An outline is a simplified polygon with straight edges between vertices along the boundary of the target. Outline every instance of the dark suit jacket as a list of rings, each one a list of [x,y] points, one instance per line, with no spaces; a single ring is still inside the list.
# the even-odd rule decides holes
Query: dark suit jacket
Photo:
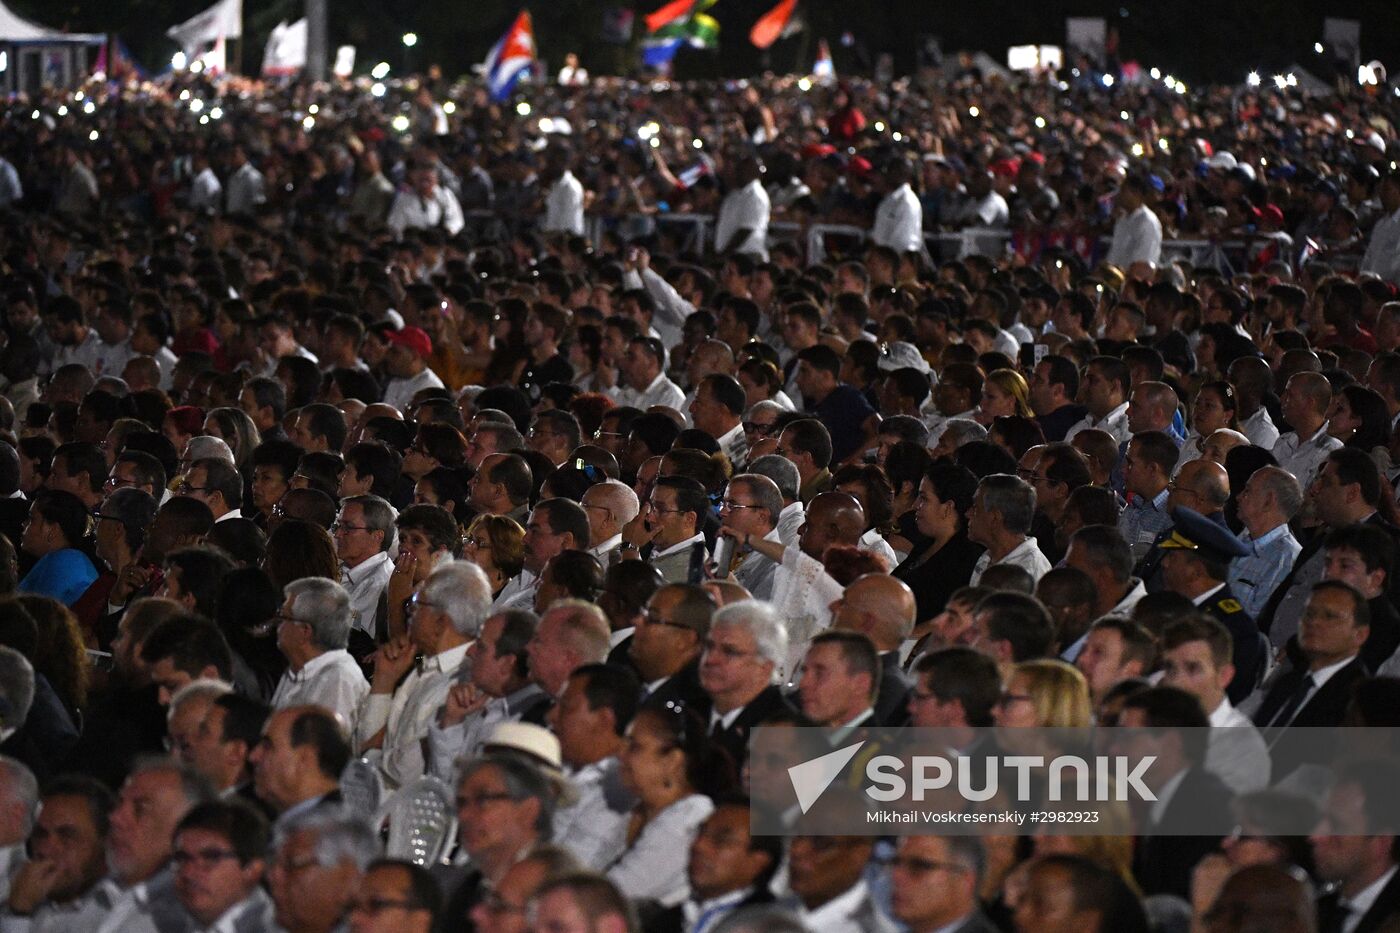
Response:
[[[1194,766],[1187,773],[1168,803],[1162,818],[1156,825],[1163,833],[1144,833],[1140,838],[1134,861],[1134,874],[1145,895],[1171,893],[1189,900],[1192,869],[1201,858],[1217,849],[1222,835],[1168,835],[1164,833],[1199,832],[1206,829],[1230,825],[1230,792],[1216,776]]]
[[[711,703],[708,696],[700,685],[698,673],[699,659],[696,658],[644,698],[641,704],[642,709],[663,709],[678,704],[685,709],[694,713],[704,722],[708,719]]]
[[[968,583],[974,568],[984,549],[967,538],[965,532],[959,532],[935,553],[925,558],[921,551],[913,553],[894,570],[892,575],[909,585],[915,596],[917,608],[917,621],[928,621],[943,611],[951,594]]]
[[[18,553],[21,533],[21,527],[27,517],[30,505],[30,500],[26,498],[2,498],[0,502],[0,530],[10,541]]]
[[[911,686],[900,665],[899,650],[894,650],[881,654],[882,669],[881,680],[874,708],[874,719],[879,726],[905,726],[909,720],[907,705]]]
[[[720,730],[713,738],[716,744],[727,752],[737,768],[741,768],[747,758],[749,737],[753,728],[779,712],[795,712],[794,707],[784,698],[776,685],[770,685],[746,705],[729,728]]]
[[[1331,677],[1298,711],[1292,719],[1291,726],[1323,727],[1335,727],[1340,724],[1355,686],[1370,676],[1359,656]],[[1307,672],[1305,668],[1296,668],[1281,675],[1265,696],[1254,716],[1254,723],[1262,729],[1266,728],[1295,691]]]
[[[1396,873],[1382,889],[1380,895],[1370,909],[1362,917],[1352,933],[1375,933],[1385,920],[1400,912],[1400,873]],[[1332,892],[1318,899],[1319,933],[1341,933],[1346,915],[1339,909],[1340,892]]]

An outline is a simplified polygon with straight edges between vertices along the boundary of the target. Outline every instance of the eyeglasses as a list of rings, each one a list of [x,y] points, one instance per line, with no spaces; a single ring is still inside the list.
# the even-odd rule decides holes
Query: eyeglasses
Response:
[[[409,609],[410,612],[415,613],[422,608],[439,609],[438,605],[430,602],[421,598],[421,593],[416,593],[410,598]]]
[[[350,905],[350,911],[355,912],[377,914],[392,910],[419,911],[428,909],[415,901],[403,900],[396,900],[385,898],[372,898],[356,899]]]
[[[1018,694],[1007,692],[1001,693],[995,704],[999,706],[1008,706],[1017,702],[1031,702],[1033,698],[1029,695],[1025,694]]]
[[[489,891],[480,903],[484,910],[494,915],[509,915],[526,913],[526,908],[508,903],[496,891]]]
[[[456,803],[459,810],[484,806],[496,802],[508,801],[514,799],[509,793],[501,792],[484,792],[479,794],[458,796]]]
[[[237,853],[231,850],[208,848],[193,852],[178,850],[172,855],[172,860],[178,869],[195,863],[201,868],[211,868],[224,861],[233,860],[239,860]]]
[[[599,429],[594,432],[592,436],[594,440],[600,441],[606,438],[625,439],[627,435],[616,432],[606,432]]]
[[[662,513],[678,513],[688,511],[683,509],[666,507],[658,504],[651,500],[647,500],[647,505],[652,511]]]
[[[463,538],[463,545],[473,547],[479,550],[491,550],[491,545],[489,539],[477,537],[473,535],[469,535]]]
[[[952,862],[925,859],[913,856],[894,855],[881,859],[882,864],[891,869],[900,869],[913,874],[926,874],[941,870],[952,872],[964,872],[969,870],[966,866]]]
[[[749,421],[742,422],[742,428],[745,433],[755,433],[766,437],[771,435],[776,426],[776,422],[765,424]]]
[[[111,521],[116,522],[124,526],[128,524],[124,519],[114,516],[98,513],[94,518],[98,521]]]
[[[254,635],[260,637],[272,634],[284,623],[311,625],[309,621],[299,619],[295,617],[278,613],[259,625],[253,627],[252,631]]]
[[[371,530],[368,526],[351,524],[337,521],[330,526],[331,533],[335,533],[341,531],[351,532],[352,531],[367,531]]]
[[[179,492],[182,494],[209,493],[213,491],[213,487],[195,487],[186,482],[180,485]]]
[[[666,619],[657,614],[654,610],[649,610],[643,614],[643,621],[648,625],[660,625],[692,631],[691,627],[678,622]]]
[[[104,486],[109,489],[133,487],[139,484],[136,481],[116,476],[109,476],[105,481]]]
[[[720,501],[720,508],[723,510],[761,509],[763,507],[738,502],[730,499],[725,499]]]

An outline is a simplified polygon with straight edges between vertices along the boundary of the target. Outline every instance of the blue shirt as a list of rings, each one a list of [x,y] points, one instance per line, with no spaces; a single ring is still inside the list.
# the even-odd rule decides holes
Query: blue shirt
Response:
[[[832,441],[832,465],[839,464],[857,450],[865,436],[863,428],[866,420],[875,412],[861,391],[847,384],[840,384],[818,403],[811,407],[811,413],[827,427]]]
[[[1256,540],[1252,539],[1247,531],[1241,535],[1241,540],[1252,553],[1231,560],[1227,579],[1230,588],[1250,616],[1257,619],[1275,590],[1291,570],[1302,547],[1292,534],[1287,523],[1282,523]]]
[[[1173,522],[1165,507],[1170,491],[1165,488],[1150,502],[1142,497],[1134,497],[1120,514],[1118,524],[1119,531],[1131,549],[1135,563],[1147,555],[1160,533],[1171,527]]]
[[[84,553],[74,548],[67,548],[47,554],[41,558],[18,585],[19,591],[53,598],[67,606],[73,605],[97,578],[98,574],[92,563]]]

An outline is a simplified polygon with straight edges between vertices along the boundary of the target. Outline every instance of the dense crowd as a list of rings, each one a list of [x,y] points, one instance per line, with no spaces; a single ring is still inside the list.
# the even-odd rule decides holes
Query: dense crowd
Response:
[[[0,164],[0,931],[357,931],[1099,933],[1178,930],[1373,933],[1400,914],[1393,765],[1349,760],[1320,798],[1290,792],[1277,742],[1292,729],[1393,725],[1400,702],[1400,508],[1400,188],[1391,97],[1208,88],[1089,72],[1001,81],[968,69],[882,85],[769,78],[711,86],[619,80],[529,88],[504,104],[437,79],[284,88],[188,75],[7,101]],[[1109,808],[1099,835],[858,836],[754,834],[750,814],[773,790],[749,770],[750,733],[765,725],[826,729],[833,747],[859,728],[1209,728],[1205,745],[1161,739],[1150,811]],[[1231,814],[1233,835],[1181,834],[1199,812]],[[1183,237],[1244,246],[1175,259],[1162,245]],[[976,230],[953,255],[934,234]]]

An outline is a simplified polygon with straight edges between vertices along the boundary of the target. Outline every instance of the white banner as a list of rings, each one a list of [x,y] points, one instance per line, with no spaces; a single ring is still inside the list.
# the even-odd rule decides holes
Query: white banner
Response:
[[[266,76],[292,75],[305,67],[307,58],[308,36],[308,24],[305,17],[289,25],[284,21],[278,24],[272,31],[266,47],[261,72]]]
[[[242,0],[220,0],[216,4],[186,21],[167,30],[166,35],[177,43],[190,55],[205,44],[214,42],[221,38],[241,38],[242,24]]]

